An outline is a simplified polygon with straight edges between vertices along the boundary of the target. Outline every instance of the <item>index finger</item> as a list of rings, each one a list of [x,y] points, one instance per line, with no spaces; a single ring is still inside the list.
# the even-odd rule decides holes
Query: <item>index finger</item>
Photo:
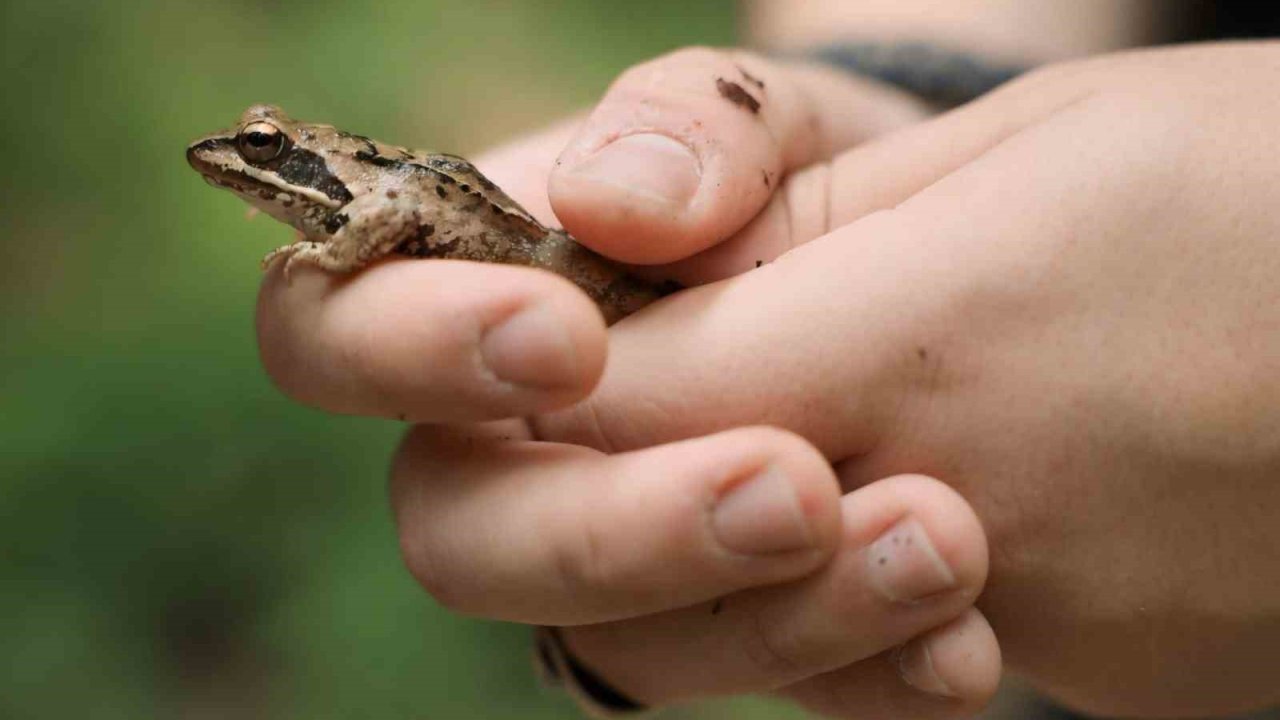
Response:
[[[548,272],[517,267],[444,260],[395,260],[378,264],[346,279],[305,268],[289,283],[275,267],[264,281],[258,301],[257,327],[262,364],[279,387],[298,401],[332,412],[386,417],[412,421],[459,422],[518,416],[566,405],[587,394],[602,374],[607,342],[603,320],[592,302],[571,283]]]
[[[549,179],[550,199],[558,217],[581,242],[618,261],[645,265],[673,262],[707,249],[740,230],[763,208],[788,172],[929,115],[924,103],[895,89],[819,65],[772,60],[746,52],[691,47],[642,64],[622,74],[583,123],[556,162]]]

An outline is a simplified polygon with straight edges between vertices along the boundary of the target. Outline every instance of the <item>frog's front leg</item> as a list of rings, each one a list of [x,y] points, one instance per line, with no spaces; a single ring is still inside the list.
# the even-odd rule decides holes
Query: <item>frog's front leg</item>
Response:
[[[373,261],[390,253],[402,242],[412,237],[420,230],[420,216],[417,203],[395,192],[386,194],[373,194],[359,197],[337,211],[330,222],[333,231],[330,237],[324,241],[306,240],[279,248],[267,255],[263,262],[265,267],[281,256],[287,257],[284,270],[287,280],[296,264],[310,264],[335,273],[348,273],[364,267]]]

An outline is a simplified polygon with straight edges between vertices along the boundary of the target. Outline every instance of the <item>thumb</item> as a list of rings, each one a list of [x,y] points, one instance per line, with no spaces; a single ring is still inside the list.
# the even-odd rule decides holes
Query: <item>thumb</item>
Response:
[[[679,293],[613,326],[607,371],[593,394],[577,406],[532,420],[535,432],[540,438],[587,445],[610,452],[639,448],[761,422],[798,432],[833,459],[866,452],[900,409],[897,399],[908,384],[928,376],[914,345],[933,330],[925,325],[932,294],[920,290],[927,283],[907,219],[898,214],[882,212],[786,255],[780,261],[741,276]]]

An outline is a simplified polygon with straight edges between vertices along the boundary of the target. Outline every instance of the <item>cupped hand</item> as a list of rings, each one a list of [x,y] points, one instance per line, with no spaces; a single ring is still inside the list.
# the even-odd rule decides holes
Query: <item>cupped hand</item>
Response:
[[[446,264],[389,263],[338,288],[317,277],[288,292],[269,280],[263,298],[264,358],[279,383],[298,396],[331,409],[444,421],[534,413],[529,421],[415,430],[396,463],[394,498],[409,566],[446,605],[488,616],[571,625],[564,638],[585,663],[638,699],[654,702],[710,693],[773,689],[830,714],[954,713],[972,708],[994,684],[996,648],[983,616],[967,608],[987,572],[981,521],[991,545],[990,581],[981,600],[1010,666],[1064,700],[1099,713],[1155,715],[1224,713],[1273,702],[1280,594],[1275,574],[1280,494],[1280,226],[1274,140],[1276,45],[1258,43],[1130,54],[1047,68],[962,109],[831,155],[803,157],[754,207],[735,193],[723,206],[739,220],[723,226],[696,211],[703,184],[745,179],[740,164],[704,162],[689,206],[573,214],[576,194],[626,205],[625,182],[603,182],[588,160],[563,161],[551,178],[552,204],[585,243],[693,284],[727,278],[682,292],[613,327],[604,368],[604,335],[570,287],[523,271],[483,299],[451,288]],[[491,335],[479,309],[519,291],[558,319],[520,332],[561,348],[524,367],[570,367],[572,380],[538,391],[486,377],[483,345]],[[749,564],[717,539],[715,507],[734,507],[735,489],[784,486],[788,492],[751,492],[778,501],[745,525],[776,540],[798,525],[809,543]],[[786,146],[783,102],[768,94],[750,120],[766,127],[746,159]],[[894,537],[918,554],[885,561],[908,571],[910,588],[941,589],[914,603],[873,574]],[[642,129],[665,130],[661,81]],[[784,82],[769,66],[743,65],[771,94]],[[459,317],[457,334],[434,326],[438,306]],[[945,479],[961,496],[912,472]],[[948,705],[913,687],[957,697]],[[840,501],[827,461],[848,494]],[[725,102],[714,88],[701,99]]]
[[[682,293],[619,326],[610,341],[610,362],[594,394],[574,407],[534,418],[537,436],[622,452],[760,422],[798,432],[834,462],[846,489],[909,471],[943,478],[977,509],[991,544],[991,576],[979,606],[997,632],[1007,665],[1066,702],[1097,713],[1156,716],[1229,713],[1280,700],[1274,672],[1280,640],[1280,521],[1280,243],[1280,174],[1273,122],[1280,105],[1272,77],[1280,64],[1280,46],[1270,43],[1209,46],[1111,56],[1043,69],[967,107],[865,144],[794,177],[824,176],[804,202],[784,189],[737,238],[766,236],[790,250],[755,271]],[[785,691],[811,706],[835,712],[864,696],[856,682],[809,682]],[[627,660],[586,629],[568,633],[573,647],[608,677],[626,677]],[[793,207],[820,208],[797,220]]]
[[[392,492],[406,563],[432,595],[458,612],[521,622],[573,626],[566,639],[625,693],[647,703],[828,682],[846,688],[842,712],[914,712],[939,717],[980,707],[999,679],[998,649],[983,617],[971,608],[986,576],[986,540],[974,514],[956,492],[926,476],[898,475],[844,496],[828,459],[794,433],[767,427],[736,428],[620,453],[537,437],[528,418],[582,400],[598,383],[605,363],[607,333],[591,303],[566,281],[534,270],[464,263],[390,261],[343,281],[305,271],[288,284],[269,274],[258,307],[263,363],[279,385],[296,399],[331,411],[407,419],[416,423],[395,464]],[[926,116],[922,105],[897,91],[821,68],[771,63],[746,54],[690,49],[641,66],[623,75],[590,118],[566,124],[478,159],[482,170],[550,222],[547,190],[568,227],[606,255],[651,263],[649,272],[695,284],[739,273],[786,249],[763,217],[777,219],[778,199],[809,203],[824,180],[823,163],[848,147]],[[665,197],[664,165],[693,160],[680,198]],[[730,83],[760,103],[755,110],[729,87]]]

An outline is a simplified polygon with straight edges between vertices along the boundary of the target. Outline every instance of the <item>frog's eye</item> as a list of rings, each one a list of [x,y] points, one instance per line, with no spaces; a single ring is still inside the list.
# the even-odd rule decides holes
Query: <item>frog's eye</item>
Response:
[[[242,128],[237,136],[237,146],[240,153],[245,159],[251,162],[266,162],[274,159],[282,153],[286,145],[287,137],[280,129],[268,122],[259,121],[251,123]]]

